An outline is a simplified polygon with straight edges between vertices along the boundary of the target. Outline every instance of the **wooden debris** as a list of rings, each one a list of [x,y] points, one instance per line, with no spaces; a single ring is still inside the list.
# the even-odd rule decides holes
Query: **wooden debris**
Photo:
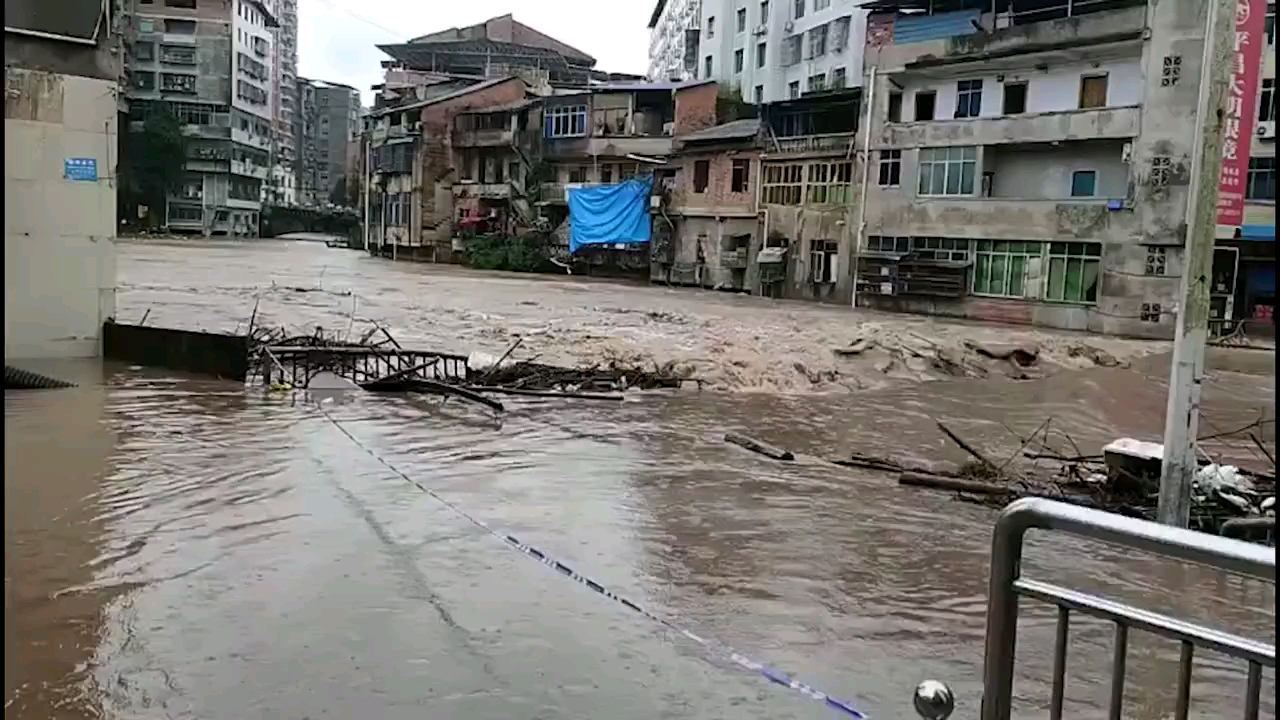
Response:
[[[1007,484],[980,482],[938,475],[908,471],[900,474],[898,480],[900,485],[914,486],[995,496],[1007,496],[1013,493]]]
[[[611,394],[533,390],[495,386],[484,386],[470,385],[466,388],[476,392],[487,392],[519,396],[550,398],[562,398],[588,400],[613,401],[624,401],[624,396],[620,394]]]
[[[426,379],[375,381],[361,384],[360,388],[373,392],[426,392],[458,397],[482,404],[498,412],[502,412],[506,409],[501,402],[485,396],[466,388]]]
[[[791,461],[795,458],[791,451],[775,447],[769,444],[738,433],[730,432],[725,434],[724,440],[729,443],[738,445],[746,449],[776,460],[785,461]]]

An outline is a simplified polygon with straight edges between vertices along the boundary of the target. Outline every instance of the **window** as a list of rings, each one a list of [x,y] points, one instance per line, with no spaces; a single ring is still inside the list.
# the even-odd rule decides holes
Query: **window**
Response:
[[[171,34],[193,35],[196,31],[196,22],[191,20],[166,19],[164,21],[164,32]]]
[[[799,19],[805,16],[805,12],[806,4],[805,0],[794,0],[794,19]]]
[[[831,0],[814,0],[813,8],[814,12],[818,12],[826,9],[830,7]]]
[[[1276,96],[1274,86],[1275,81],[1274,78],[1270,78],[1261,80],[1261,91],[1258,116],[1259,122],[1276,121]]]
[[[799,81],[793,81],[788,84],[788,95],[790,99],[797,99],[800,95],[800,85]]]
[[[709,55],[704,58],[704,78],[711,78],[713,71],[713,57]]]
[[[760,15],[761,23],[767,23],[770,8],[769,4],[769,0],[762,0],[760,3]]]
[[[710,16],[707,21],[707,38],[711,39],[715,37],[715,16]]]
[[[1275,29],[1276,7],[1276,3],[1268,3],[1265,16],[1264,25],[1264,31],[1268,46],[1275,46]]]
[[[754,96],[754,103],[758,105],[763,104],[764,89],[763,85],[756,85],[753,92]]]
[[[1003,87],[1003,98],[1002,113],[1005,115],[1013,115],[1026,113],[1028,86],[1027,82],[1014,82],[1012,83],[1005,83]]]
[[[901,150],[880,150],[879,154],[878,171],[878,184],[882,187],[899,187],[901,177]]]
[[[185,65],[196,65],[196,50],[194,46],[172,45],[161,45],[161,63]]]
[[[578,106],[560,106],[548,108],[544,114],[544,136],[550,138],[582,136],[586,134],[586,105]]]
[[[169,204],[168,209],[168,218],[170,222],[176,221],[203,222],[204,213],[202,207],[185,205]]]
[[[903,95],[901,92],[889,92],[888,101],[887,122],[901,122],[902,117]]]
[[[848,204],[852,198],[853,162],[819,162],[807,164],[807,181],[806,204]]]
[[[920,149],[919,157],[918,195],[972,195],[974,191],[976,167],[976,147],[967,146],[963,147],[933,148]]]
[[[831,81],[830,86],[834,89],[841,89],[846,87],[846,68],[840,67],[832,70],[831,75]]]
[[[193,75],[162,73],[160,77],[160,85],[162,92],[188,94],[195,94],[196,90],[195,85],[196,77]]]
[[[828,26],[826,24],[813,28],[808,33],[808,59],[814,59],[825,55],[827,50]]]
[[[742,73],[744,64],[744,49],[738,49],[734,51],[733,61],[734,73],[737,74]]]
[[[790,205],[801,205],[804,166],[800,164],[786,164],[784,165],[769,165],[763,166],[762,199],[765,204]]]
[[[165,7],[187,9],[196,9],[197,5],[196,0],[165,0]]]
[[[709,182],[709,160],[699,160],[694,162],[693,192],[700,194],[706,192]]]
[[[1250,159],[1247,181],[1246,198],[1252,200],[1269,200],[1274,201],[1276,197],[1276,162],[1274,157],[1256,157]]]
[[[746,31],[747,21],[747,11],[745,8],[741,8],[736,11],[736,33],[743,33]]]
[[[133,45],[133,54],[135,59],[139,61],[152,61],[155,57],[155,44],[148,42],[138,42]]]
[[[957,82],[957,103],[954,118],[974,118],[979,117],[981,110],[982,91],[983,81],[979,80],[963,80]]]
[[[1099,108],[1107,106],[1107,92],[1108,80],[1107,75],[1094,75],[1090,76],[1082,76],[1080,86],[1079,109]]]
[[[834,240],[826,240],[816,239],[810,241],[810,262],[811,280],[816,284],[828,284],[836,282],[838,242]]]
[[[736,159],[732,161],[731,184],[731,192],[738,193],[744,193],[748,191],[749,185],[749,177],[750,161],[743,159]]]
[[[1072,173],[1071,190],[1071,197],[1094,197],[1096,194],[1096,171],[1090,170],[1079,170]]]
[[[831,51],[835,53],[840,53],[848,47],[851,23],[851,15],[834,20],[832,24],[831,41]]]
[[[1026,284],[1029,269],[1033,270],[1032,276],[1037,278],[1045,243],[1035,242],[979,240],[976,244],[973,277],[973,294],[1000,297],[1022,298],[1028,296]],[[1032,298],[1038,294],[1032,293]]]
[[[801,61],[803,36],[802,34],[788,36],[784,42],[782,64],[787,67],[795,65]]]
[[[155,25],[153,19],[143,18],[138,20],[138,28],[140,33],[147,34],[153,33],[155,30]]]
[[[765,68],[767,55],[767,43],[761,42],[756,47],[756,68]]]
[[[825,87],[826,77],[825,73],[820,73],[808,77],[806,82],[807,92],[815,92],[823,90]]]
[[[1075,243],[1055,242],[1049,244],[1049,267],[1044,299],[1051,302],[1084,303],[1092,304],[1097,302],[1100,267],[1101,245],[1097,243]]]
[[[567,182],[571,184],[576,183],[585,183],[587,176],[587,168],[580,166],[569,168],[568,178]]]
[[[156,86],[156,76],[155,72],[135,71],[130,73],[133,82],[133,86],[138,90],[149,91],[155,90]]]
[[[914,98],[914,121],[930,121],[934,119],[935,115],[936,92],[932,91],[916,91]]]

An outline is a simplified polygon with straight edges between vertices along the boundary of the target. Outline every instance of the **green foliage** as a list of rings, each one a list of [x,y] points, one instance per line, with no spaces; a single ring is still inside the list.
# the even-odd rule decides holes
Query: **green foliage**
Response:
[[[464,242],[465,264],[470,267],[485,270],[497,270],[517,272],[553,272],[557,269],[548,259],[548,245],[546,237],[541,235],[531,235],[519,237],[496,234],[481,234],[466,238]]]
[[[720,124],[742,119],[756,118],[756,107],[743,99],[740,88],[736,87],[721,87],[718,91],[716,102],[716,122]]]
[[[178,184],[182,176],[186,155],[186,142],[181,125],[165,102],[156,102],[148,108],[141,132],[134,133],[128,143],[127,173],[128,189],[134,196],[136,202],[149,205],[154,213],[163,213],[166,192]]]

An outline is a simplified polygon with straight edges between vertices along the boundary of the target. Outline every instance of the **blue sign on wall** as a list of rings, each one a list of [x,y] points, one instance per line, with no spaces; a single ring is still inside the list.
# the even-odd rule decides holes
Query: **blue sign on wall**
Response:
[[[83,181],[96,182],[98,178],[97,163],[96,158],[66,158],[64,161],[64,178],[73,181]]]

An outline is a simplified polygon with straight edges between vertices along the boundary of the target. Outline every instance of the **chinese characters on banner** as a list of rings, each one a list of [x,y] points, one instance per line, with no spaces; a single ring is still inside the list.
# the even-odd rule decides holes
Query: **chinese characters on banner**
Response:
[[[1257,102],[1261,55],[1265,41],[1263,36],[1266,0],[1236,0],[1232,79],[1227,93],[1223,132],[1222,162],[1217,209],[1217,221],[1218,225],[1239,226],[1243,224],[1244,202]]]

